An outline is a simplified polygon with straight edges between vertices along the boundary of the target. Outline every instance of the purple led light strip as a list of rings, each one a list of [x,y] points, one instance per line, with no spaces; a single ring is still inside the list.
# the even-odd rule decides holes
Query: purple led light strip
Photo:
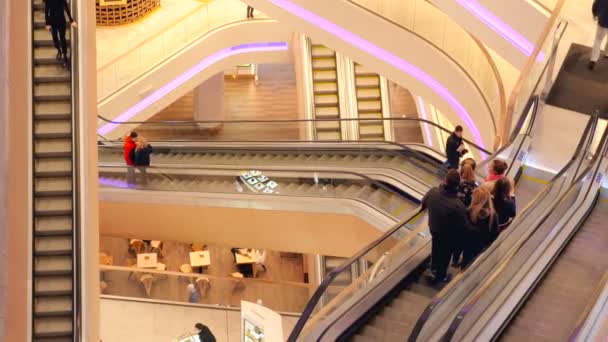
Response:
[[[477,17],[483,22],[524,53],[528,57],[532,55],[535,47],[534,44],[529,41],[515,30],[508,25],[490,11],[474,0],[456,0],[459,4]],[[542,53],[536,58],[540,62],[544,58]]]
[[[163,86],[111,121],[118,122],[125,122],[157,101],[204,70],[211,65],[225,58],[239,54],[251,52],[259,52],[284,51],[288,49],[288,43],[284,42],[265,42],[263,43],[256,43],[239,45],[221,50],[204,59],[199,63],[179,76],[177,78]],[[105,135],[117,127],[119,123],[107,123],[98,130],[99,135]]]
[[[470,129],[475,141],[480,147],[484,147],[480,132],[472,119],[466,110],[454,96],[441,84],[424,72],[416,67],[385,50],[371,43],[301,7],[287,0],[268,0],[272,3],[337,37],[380,59],[409,74],[421,81],[436,92],[448,102],[460,116],[466,125]],[[482,160],[486,158],[485,154],[481,153]]]

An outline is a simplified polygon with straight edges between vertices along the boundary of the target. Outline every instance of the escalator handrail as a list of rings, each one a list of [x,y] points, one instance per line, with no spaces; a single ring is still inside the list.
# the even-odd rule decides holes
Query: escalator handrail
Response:
[[[305,308],[300,316],[287,340],[289,342],[295,342],[309,319],[322,296],[333,281],[338,275],[348,269],[362,257],[391,237],[394,233],[398,231],[409,222],[417,218],[423,211],[420,206],[418,209],[386,232],[380,237],[358,252],[339,266],[335,268],[326,275],[309,300]],[[417,234],[414,230],[412,234]]]
[[[367,151],[385,153],[401,159],[405,159],[405,157],[397,151],[388,149],[375,148],[369,147],[371,148],[351,148],[329,149],[325,148],[321,149],[307,148],[297,148],[297,151],[302,152],[310,152],[312,151],[317,152],[321,151],[324,152],[339,152],[350,151],[359,152],[363,150]],[[430,163],[438,163],[434,159],[419,152],[411,149],[407,149],[406,152],[413,154],[413,156],[422,160],[425,160]],[[263,151],[267,152],[270,151],[266,148],[245,149],[241,147],[227,148],[222,148],[222,150],[233,150],[242,153],[246,153]],[[422,164],[416,165],[430,174],[434,174],[438,171],[435,169],[431,170]],[[106,149],[120,149],[121,147],[117,146],[113,147],[100,145],[99,148]],[[293,151],[293,149],[287,149],[275,148],[273,147],[271,151]],[[416,177],[410,177],[415,181],[425,186],[428,185]],[[392,170],[403,173],[403,170],[393,169]]]
[[[565,199],[571,190],[580,182],[585,179],[588,173],[599,168],[599,164],[594,166],[601,157],[605,154],[605,150],[608,145],[608,128],[605,128],[602,136],[601,143],[590,164],[572,183],[568,188],[551,207],[546,210],[538,224],[529,231],[524,241],[510,249],[509,253],[494,270],[490,278],[477,290],[473,296],[462,308],[453,321],[445,335],[443,340],[449,342],[455,334],[457,330],[468,314],[485,293],[494,283],[498,279],[498,275],[504,270],[509,263],[517,254],[520,249],[527,243],[554,212],[555,208],[559,206]]]
[[[599,115],[595,113],[589,119],[573,155],[569,161],[545,186],[526,206],[521,212],[520,217],[524,216],[530,210],[546,197],[557,180],[561,178],[573,165],[579,159],[579,155],[585,151],[588,146],[586,142],[591,141],[590,134],[594,130],[599,119]],[[461,272],[434,297],[431,302],[423,312],[417,321],[408,339],[411,342],[416,341],[424,326],[435,310],[444,299],[448,297],[451,292],[467,275],[471,274],[472,270],[483,262],[489,255],[489,249],[480,256],[475,261],[465,272]]]
[[[576,341],[583,330],[586,324],[592,319],[591,314],[598,301],[602,298],[602,294],[605,292],[608,287],[608,271],[606,271],[601,279],[599,283],[596,287],[591,297],[588,301],[587,305],[581,314],[574,329],[569,338],[568,341],[572,342]]]
[[[288,173],[288,172],[299,173],[305,173],[318,174],[322,175],[326,173],[333,174],[342,174],[354,176],[366,181],[370,184],[376,187],[384,190],[399,198],[403,198],[409,201],[416,203],[417,201],[415,198],[403,195],[390,188],[378,181],[366,175],[352,171],[318,171],[312,170],[292,169],[270,170],[256,167],[256,170],[267,172]],[[236,167],[224,166],[220,168],[210,168],[202,166],[185,167],[169,166],[150,166],[149,169],[164,170],[200,170],[217,171],[219,170],[242,171],[242,167]],[[104,168],[104,167],[111,168],[125,168],[125,166],[121,165],[106,163],[99,163],[97,167]],[[159,171],[159,174],[172,181],[173,179],[168,172]],[[348,198],[360,201],[359,198],[345,196],[342,198]],[[281,196],[281,194],[272,194],[276,196]],[[392,216],[389,212],[385,214]],[[317,178],[323,178],[321,175]],[[310,197],[304,195],[301,197]],[[380,208],[376,208],[377,210],[381,210]]]
[[[83,294],[81,280],[82,259],[81,254],[81,229],[82,223],[80,211],[80,204],[81,200],[80,189],[80,168],[81,164],[79,156],[80,146],[80,135],[81,131],[80,127],[79,94],[80,87],[79,80],[79,50],[78,31],[70,29],[70,40],[71,100],[72,122],[72,199],[73,203],[72,218],[72,296],[72,337],[73,341],[78,342],[83,340],[82,329]],[[75,22],[79,22],[78,0],[69,0],[70,11]]]
[[[360,118],[312,119],[288,119],[266,120],[210,120],[196,121],[190,120],[182,121],[178,120],[156,121],[127,121],[123,122],[117,121],[113,121],[98,114],[97,118],[109,124],[126,125],[169,125],[190,124],[194,125],[207,124],[261,124],[284,123],[305,123],[328,122],[362,122],[369,121],[373,122],[382,121],[406,121],[424,123],[451,134],[453,132],[434,122],[425,119],[417,118],[386,117],[384,118]],[[488,155],[492,155],[492,152],[463,137],[463,141],[477,150]],[[294,140],[298,142],[305,142],[301,140]],[[319,141],[309,141],[312,142],[321,142]],[[280,142],[286,142],[284,140]]]

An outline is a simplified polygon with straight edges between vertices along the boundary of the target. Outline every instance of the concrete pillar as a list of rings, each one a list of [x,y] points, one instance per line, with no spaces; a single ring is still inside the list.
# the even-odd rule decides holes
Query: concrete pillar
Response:
[[[31,109],[29,105],[31,99],[29,81],[31,77],[31,66],[26,61],[30,60],[30,14],[31,1],[0,0],[0,67],[0,341],[31,341],[29,333],[31,305],[30,299],[31,283],[29,277],[31,266],[31,207],[32,193],[29,178],[31,172],[30,153],[28,143],[31,136]]]
[[[196,121],[207,121],[224,120],[224,73],[220,72],[208,79],[196,88],[193,90],[193,119]],[[217,130],[221,129],[222,123],[209,123],[207,124],[198,124],[201,128],[209,130]]]

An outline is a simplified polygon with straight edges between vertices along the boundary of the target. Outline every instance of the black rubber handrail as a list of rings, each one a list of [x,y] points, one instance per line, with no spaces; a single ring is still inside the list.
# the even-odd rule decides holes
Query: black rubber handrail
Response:
[[[108,123],[120,125],[191,125],[214,124],[266,124],[289,123],[304,123],[327,122],[377,122],[381,121],[412,122],[417,122],[430,125],[447,133],[451,134],[453,132],[440,125],[428,120],[417,118],[402,118],[398,117],[382,118],[347,118],[325,119],[289,119],[267,120],[215,120],[193,121],[182,121],[178,120],[160,121],[127,121],[123,122],[117,121],[113,121],[98,114],[98,119]],[[492,155],[492,152],[463,137],[464,142],[473,147],[480,152],[488,155]],[[302,142],[302,140],[296,140],[294,141]],[[256,141],[260,143],[265,141]],[[319,141],[310,141],[313,142],[321,142]]]
[[[472,298],[468,303],[464,305],[460,312],[456,316],[444,336],[442,340],[448,342],[452,339],[460,325],[463,322],[467,315],[490,287],[497,280],[500,273],[513,258],[517,253],[534,235],[553,213],[556,207],[559,206],[573,188],[586,177],[587,173],[593,171],[597,172],[599,165],[593,166],[598,160],[604,156],[606,148],[608,145],[608,128],[606,128],[602,135],[601,142],[594,156],[592,161],[585,171],[581,173],[569,187],[569,190],[563,193],[555,203],[549,208],[545,212],[542,216],[538,225],[531,230],[524,241],[518,245],[516,249],[496,267],[493,275],[484,283],[480,289],[476,291]]]
[[[595,115],[590,117],[575,151],[570,160],[552,179],[528,204],[522,211],[520,217],[526,216],[529,211],[539,203],[544,200],[549,193],[556,181],[560,179],[574,164],[579,159],[579,155],[584,152],[587,141],[591,141],[590,134],[595,127],[599,119],[599,115]],[[431,302],[423,312],[417,322],[407,341],[413,342],[417,340],[426,323],[434,311],[456,286],[459,282],[459,280],[469,274],[489,256],[491,251],[486,251],[463,273],[460,274],[441,290],[431,301]]]

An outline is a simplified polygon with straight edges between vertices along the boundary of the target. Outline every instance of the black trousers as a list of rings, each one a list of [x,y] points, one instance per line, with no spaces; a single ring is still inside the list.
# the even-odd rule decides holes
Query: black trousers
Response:
[[[254,17],[253,12],[254,14],[254,8],[250,6],[247,6],[247,18],[252,18]]]
[[[59,51],[65,56],[67,56],[67,49],[66,32],[67,26],[65,21],[62,23],[64,24],[58,23],[51,25],[51,32],[53,41],[55,48]]]
[[[433,235],[432,240],[431,270],[434,273],[437,280],[442,280],[446,277],[449,264],[452,255],[453,247],[453,241],[448,237]]]

